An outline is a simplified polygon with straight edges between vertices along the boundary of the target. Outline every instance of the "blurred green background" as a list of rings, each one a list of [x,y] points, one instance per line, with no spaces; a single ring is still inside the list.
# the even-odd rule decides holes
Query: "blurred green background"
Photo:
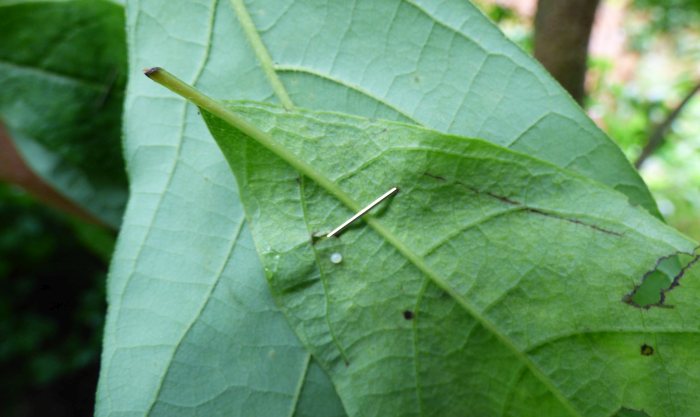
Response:
[[[97,378],[102,327],[105,310],[105,277],[116,233],[73,214],[51,207],[16,185],[0,183],[0,285],[2,289],[0,296],[0,415],[14,417],[43,415],[60,416],[91,416]],[[700,94],[690,95],[700,82],[700,0],[609,0],[601,2],[598,8],[587,59],[589,69],[585,79],[586,95],[582,102],[587,112],[620,146],[634,165],[655,133],[661,131],[659,143],[640,164],[640,172],[657,199],[660,209],[670,224],[700,241]],[[477,4],[516,42],[526,50],[533,51],[536,0],[478,0]],[[687,102],[671,117],[685,98]]]

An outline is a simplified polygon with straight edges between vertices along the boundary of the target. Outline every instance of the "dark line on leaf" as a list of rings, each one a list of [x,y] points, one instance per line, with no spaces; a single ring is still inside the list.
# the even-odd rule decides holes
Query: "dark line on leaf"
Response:
[[[587,227],[599,232],[610,235],[620,237],[624,236],[624,234],[590,223],[574,218],[567,217],[528,206],[511,198],[488,191],[483,191],[459,181],[453,182],[476,194],[481,195],[485,195],[508,205],[513,206],[522,207],[524,211],[543,216]],[[422,175],[441,181],[447,181],[447,179],[443,176],[427,172]]]
[[[623,234],[618,232],[603,228],[603,227],[590,223],[584,222],[580,220],[571,218],[564,217],[560,215],[552,213],[548,213],[539,209],[532,208],[530,207],[526,207],[526,211],[544,216],[558,219],[564,221],[588,227],[599,232],[619,237],[623,237]]]
[[[349,359],[336,334],[330,320],[329,313],[330,308],[328,286],[327,278],[321,264],[319,253],[314,245],[313,234],[311,240],[311,250],[316,261],[315,264],[319,274],[318,280],[321,284],[323,291],[325,306],[324,319],[330,336],[338,352],[346,367],[350,365]],[[302,209],[302,214],[305,226],[308,232],[309,228],[308,212],[305,195],[305,184],[308,177],[298,176],[297,186],[299,195],[299,199]]]
[[[445,177],[429,173],[430,172],[424,172],[424,174],[423,175],[434,179],[442,181],[446,181],[446,179]]]
[[[312,286],[319,282],[320,278],[315,278],[311,279],[308,279],[285,287],[278,290],[277,294],[283,295],[291,293],[301,292],[307,288]]]
[[[522,204],[516,201],[510,199],[504,196],[500,196],[490,192],[486,192],[485,194],[491,197],[510,205],[520,206]]]

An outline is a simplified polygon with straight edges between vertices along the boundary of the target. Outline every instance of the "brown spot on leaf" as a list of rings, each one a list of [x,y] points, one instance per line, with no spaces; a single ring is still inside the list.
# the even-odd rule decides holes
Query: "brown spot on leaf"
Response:
[[[412,311],[408,310],[407,310],[403,312],[403,315],[404,319],[408,320],[412,320],[414,318],[414,314]]]
[[[650,356],[654,354],[654,349],[650,345],[644,344],[643,344],[640,349],[640,351],[641,355],[646,356]]]

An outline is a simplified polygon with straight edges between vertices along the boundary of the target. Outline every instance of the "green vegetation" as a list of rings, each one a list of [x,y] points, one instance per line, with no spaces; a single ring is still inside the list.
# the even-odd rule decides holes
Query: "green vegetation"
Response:
[[[0,184],[0,279],[6,289],[0,298],[0,387],[11,399],[0,404],[1,415],[293,416],[304,417],[463,415],[494,416],[657,417],[700,414],[696,326],[700,296],[697,241],[700,237],[700,105],[696,96],[700,2],[637,0],[625,6],[625,43],[618,56],[591,54],[584,110],[528,55],[533,46],[531,18],[504,3],[477,2],[509,37],[505,37],[476,6],[462,0],[430,1],[362,0],[355,2],[295,0],[212,1],[158,0],[117,2],[105,0],[0,0],[0,179],[23,186]],[[325,239],[324,234],[394,185],[401,190],[339,236]],[[104,329],[97,399],[93,406],[103,324]],[[45,207],[43,201],[72,214]]]
[[[77,237],[76,228],[84,229],[93,227],[68,218],[38,204],[22,192],[5,185],[0,185],[0,224],[4,225],[0,239],[0,286],[4,289],[0,294],[0,376],[0,388],[5,399],[0,406],[0,414],[7,416],[23,416],[30,410],[41,415],[88,415],[92,409],[91,393],[94,389],[95,379],[94,373],[97,368],[105,308],[104,286],[106,263]],[[66,393],[61,396],[54,394],[62,391]]]

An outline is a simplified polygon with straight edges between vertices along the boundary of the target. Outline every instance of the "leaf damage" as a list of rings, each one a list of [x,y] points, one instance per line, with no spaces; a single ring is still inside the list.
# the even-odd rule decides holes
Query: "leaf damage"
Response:
[[[461,186],[478,195],[485,195],[489,197],[500,201],[508,205],[516,207],[520,207],[523,211],[538,215],[547,217],[575,224],[590,228],[598,232],[618,237],[624,236],[624,234],[616,231],[605,228],[596,224],[583,221],[579,219],[566,217],[558,214],[546,211],[542,209],[531,207],[518,201],[512,199],[506,196],[501,195],[488,191],[484,191],[459,181],[454,181],[453,183]],[[424,172],[424,176],[440,181],[449,181],[443,176],[428,172]]]
[[[691,253],[679,251],[659,258],[653,268],[645,273],[640,283],[636,285],[632,291],[624,296],[622,301],[634,307],[645,309],[649,309],[653,307],[672,308],[674,307],[665,303],[667,293],[680,285],[680,281],[686,273],[689,270],[700,260],[699,245]],[[673,278],[668,282],[670,275]]]

